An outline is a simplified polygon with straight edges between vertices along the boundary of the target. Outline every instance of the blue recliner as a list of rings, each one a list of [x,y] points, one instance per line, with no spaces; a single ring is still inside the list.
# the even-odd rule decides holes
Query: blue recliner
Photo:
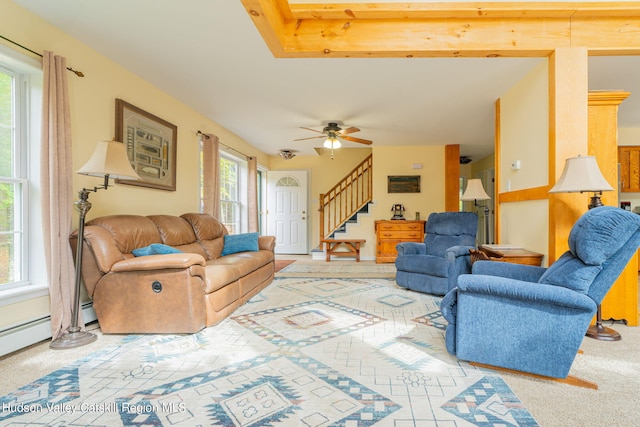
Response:
[[[549,377],[566,379],[576,355],[600,303],[640,245],[640,216],[618,208],[604,206],[587,211],[574,225],[569,236],[569,250],[548,268],[489,261],[474,262],[472,274],[461,275],[458,280],[458,286],[447,294],[441,302],[441,311],[448,323],[445,338],[447,350],[463,360]]]
[[[396,276],[396,281],[399,286],[417,291],[441,296],[446,294],[449,290],[456,286],[458,275],[471,272],[470,254],[469,249],[474,249],[476,244],[478,218],[476,213],[470,212],[443,212],[430,214],[426,223],[426,231],[424,243],[410,242],[399,243],[396,247],[398,253],[395,263],[397,271]]]

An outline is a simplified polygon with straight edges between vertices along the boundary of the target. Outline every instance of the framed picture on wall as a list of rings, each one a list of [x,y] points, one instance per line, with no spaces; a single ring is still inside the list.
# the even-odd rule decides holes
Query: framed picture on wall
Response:
[[[177,127],[169,122],[130,104],[120,99],[116,99],[116,119],[115,132],[116,138],[125,144],[127,153],[132,166],[142,179],[138,181],[130,180],[115,180],[120,184],[134,185],[172,191],[176,191]]]
[[[421,189],[420,183],[421,183],[420,175],[403,175],[399,176],[388,176],[388,193],[420,193]]]

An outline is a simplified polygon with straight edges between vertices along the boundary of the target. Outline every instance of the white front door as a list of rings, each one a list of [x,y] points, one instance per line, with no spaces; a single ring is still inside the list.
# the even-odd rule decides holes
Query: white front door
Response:
[[[267,207],[267,234],[276,236],[275,254],[308,254],[308,210],[307,203],[308,175],[307,171],[268,171]]]

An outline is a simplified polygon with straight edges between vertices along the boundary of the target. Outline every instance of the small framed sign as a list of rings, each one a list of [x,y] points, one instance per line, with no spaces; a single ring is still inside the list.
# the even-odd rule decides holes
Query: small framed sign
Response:
[[[401,175],[399,176],[388,176],[388,193],[421,193],[421,175]]]

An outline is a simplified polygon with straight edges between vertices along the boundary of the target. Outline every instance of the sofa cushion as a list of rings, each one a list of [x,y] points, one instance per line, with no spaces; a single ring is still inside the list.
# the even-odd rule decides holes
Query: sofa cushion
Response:
[[[189,244],[196,242],[196,237],[191,224],[184,219],[180,217],[169,215],[151,215],[147,217],[152,220],[156,226],[160,234],[164,244],[176,247]]]
[[[228,234],[227,230],[224,225],[212,216],[207,214],[199,213],[189,213],[181,215],[181,218],[185,219],[192,227],[198,241],[212,240],[223,237],[224,235]]]
[[[241,252],[255,252],[259,250],[258,239],[258,232],[254,232],[250,233],[246,233],[231,235],[224,235],[224,244],[221,256],[224,256]]]
[[[270,251],[261,250],[257,252],[242,252],[218,258],[212,261],[208,261],[205,268],[206,272],[206,284],[205,293],[211,293],[241,278],[273,261],[275,255]]]
[[[193,228],[197,241],[205,251],[204,257],[208,260],[212,260],[220,257],[223,249],[224,241],[224,236],[228,234],[226,227],[211,215],[202,213],[187,213],[180,216],[190,223]]]
[[[113,262],[120,260],[125,259],[127,254],[131,254],[134,249],[149,245],[153,243],[162,243],[161,237],[155,224],[148,218],[144,216],[134,215],[110,215],[112,216],[98,217],[86,223],[86,227],[95,226],[100,227],[111,235],[120,254],[113,254],[107,264],[101,267],[102,271],[109,271]],[[99,263],[103,262],[104,254],[100,253],[100,249],[104,246],[104,236],[100,235],[99,242],[88,242],[94,247],[94,251]]]
[[[135,257],[153,255],[160,254],[165,254],[182,253],[182,251],[170,246],[163,244],[156,243],[140,248],[134,249],[132,252]]]

